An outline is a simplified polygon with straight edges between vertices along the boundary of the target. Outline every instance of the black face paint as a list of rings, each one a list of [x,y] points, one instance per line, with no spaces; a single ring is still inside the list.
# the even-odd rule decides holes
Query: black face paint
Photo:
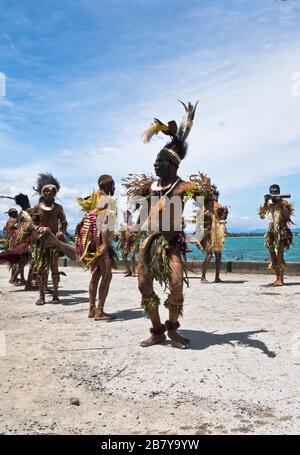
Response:
[[[46,204],[50,204],[54,202],[55,194],[56,194],[54,189],[51,190],[46,188],[43,191],[42,196],[43,194],[43,199]]]
[[[279,195],[280,193],[280,189],[279,185],[273,184],[275,185],[271,185],[269,189],[269,193],[272,195]]]
[[[162,150],[157,156],[156,160],[154,164],[154,167],[156,175],[160,178],[162,178],[168,175],[171,166],[174,165],[170,159],[168,159],[166,153]]]

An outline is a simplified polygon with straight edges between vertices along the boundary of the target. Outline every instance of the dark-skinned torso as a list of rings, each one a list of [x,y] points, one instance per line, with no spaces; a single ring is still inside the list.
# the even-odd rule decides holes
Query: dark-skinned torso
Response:
[[[41,204],[36,205],[33,210],[34,214],[37,216],[38,222],[38,227],[45,227],[50,228],[53,234],[56,234],[59,230],[64,231],[67,229],[67,223],[65,214],[62,206],[54,202],[54,206],[52,210],[49,211],[42,209]]]
[[[178,223],[178,216],[175,217],[175,212],[176,208],[181,210],[181,213],[183,213],[185,193],[189,190],[190,186],[189,182],[184,181],[177,176],[172,183],[165,189],[158,191],[151,189],[148,200],[148,217],[147,222],[150,231],[154,226],[157,228],[156,224],[157,220],[159,221],[158,230],[164,232],[163,217],[165,217],[169,220],[170,232],[182,232],[183,225],[179,230]],[[171,199],[175,197],[179,199],[176,202],[172,203]],[[151,197],[155,197],[156,199],[151,199]],[[178,183],[174,184],[178,179]]]

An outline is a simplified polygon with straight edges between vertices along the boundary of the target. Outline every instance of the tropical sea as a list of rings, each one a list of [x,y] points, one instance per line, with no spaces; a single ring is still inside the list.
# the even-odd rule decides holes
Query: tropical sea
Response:
[[[264,244],[264,237],[227,237],[225,240],[225,244],[223,254],[223,259],[230,261],[238,260],[241,261],[256,261],[261,262],[269,260],[269,253]],[[285,260],[291,262],[300,262],[300,236],[294,236],[294,246],[285,252]],[[188,254],[188,259],[198,260],[197,259],[203,260],[204,256],[202,252],[192,244],[188,244],[194,251]]]
[[[257,237],[226,237],[222,257],[224,261],[249,261],[264,262],[269,261],[269,252],[265,245],[265,240],[263,236]],[[300,236],[294,236],[294,246],[285,252],[285,259],[289,262],[300,262]],[[188,260],[204,260],[204,254],[192,243],[188,243],[189,248],[193,250],[192,252],[187,254]],[[121,258],[119,250],[117,255]]]
[[[264,236],[254,237],[249,237],[226,237],[223,254],[223,260],[232,261],[253,261],[264,262],[269,260],[269,256],[268,251],[264,244]],[[286,261],[293,262],[300,262],[300,236],[294,235],[294,246],[285,252]],[[193,244],[189,243],[188,245],[193,251],[187,255],[189,260],[203,260],[204,254]]]

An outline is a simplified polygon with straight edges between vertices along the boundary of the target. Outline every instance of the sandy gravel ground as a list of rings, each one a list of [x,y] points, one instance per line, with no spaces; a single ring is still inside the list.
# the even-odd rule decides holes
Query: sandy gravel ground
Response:
[[[270,277],[232,274],[224,275],[225,284],[201,285],[198,278],[192,277],[190,288],[185,290],[186,305],[181,325],[182,334],[191,338],[192,348],[186,352],[173,348],[169,343],[144,349],[139,347],[139,342],[148,336],[149,322],[140,309],[136,278],[124,278],[120,272],[114,275],[106,309],[118,317],[112,322],[96,322],[87,318],[89,274],[77,268],[66,268],[68,276],[62,278],[61,289],[62,305],[35,306],[36,293],[23,291],[8,284],[8,273],[6,267],[0,267],[0,434],[189,434],[300,433],[299,399],[300,383],[300,287],[299,278],[289,277],[287,287],[276,289],[264,286]],[[161,305],[162,320],[167,319],[167,310]],[[77,404],[71,404],[72,397]]]

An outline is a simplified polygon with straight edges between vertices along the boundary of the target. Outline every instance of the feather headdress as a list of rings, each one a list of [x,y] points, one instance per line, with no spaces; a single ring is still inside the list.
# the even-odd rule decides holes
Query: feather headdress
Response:
[[[14,199],[15,199],[15,203],[21,207],[22,208],[30,208],[30,202],[28,196],[24,194],[20,193],[21,194],[16,195]]]
[[[144,143],[149,143],[152,137],[160,132],[173,137],[176,135],[178,127],[177,128],[177,123],[173,120],[171,121],[166,125],[156,118],[154,118],[154,123],[153,123],[144,131],[142,135],[142,139]]]
[[[32,187],[37,193],[41,195],[44,187],[46,186],[55,187],[56,191],[56,195],[60,189],[60,185],[58,181],[52,174],[48,173],[40,173],[37,180],[37,184],[36,188]]]
[[[14,200],[16,204],[17,205],[18,205],[22,208],[30,208],[30,204],[28,196],[24,194],[21,193],[15,196],[16,197],[6,196],[0,195],[0,199],[7,199]]]
[[[186,104],[179,100],[185,110],[185,115],[182,122],[178,128],[177,123],[173,120],[165,124],[158,119],[154,119],[154,123],[151,124],[142,135],[142,138],[145,143],[149,143],[152,137],[160,132],[171,137],[171,140],[163,149],[168,155],[170,159],[178,165],[185,158],[187,151],[187,145],[186,141],[191,130],[198,101],[196,102],[194,106],[189,102]]]

